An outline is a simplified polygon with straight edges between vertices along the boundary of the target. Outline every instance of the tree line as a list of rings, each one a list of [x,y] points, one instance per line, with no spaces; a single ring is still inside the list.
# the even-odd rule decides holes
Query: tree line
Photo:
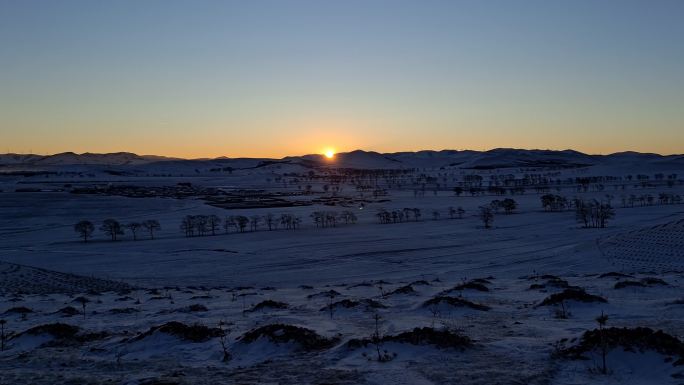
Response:
[[[254,215],[250,216],[238,215],[227,216],[224,220],[216,215],[188,215],[183,218],[181,222],[180,228],[184,233],[186,237],[212,235],[216,235],[219,229],[223,229],[226,234],[233,232],[236,233],[242,233],[249,230],[253,232],[263,230],[273,231],[281,229],[290,230],[296,230],[300,228],[303,221],[300,216],[287,213],[276,215],[272,213],[264,215]],[[336,227],[339,223],[350,224],[355,224],[357,220],[357,216],[351,211],[346,210],[341,212],[333,211],[319,211],[313,212],[310,216],[316,227]]]
[[[591,200],[587,201],[581,200],[576,200],[575,206],[576,220],[585,228],[605,228],[609,220],[615,217],[615,212],[611,205],[607,203],[598,202],[597,200]]]
[[[99,230],[113,241],[116,241],[125,235],[126,229],[131,234],[134,240],[138,240],[138,235],[141,231],[146,233],[149,239],[154,239],[155,232],[161,230],[161,226],[157,220],[151,219],[140,222],[130,222],[123,224],[114,219],[105,219],[100,225]],[[74,231],[78,233],[80,238],[85,242],[92,238],[95,231],[95,224],[87,220],[82,220],[74,225]]]
[[[590,200],[585,200],[577,198],[571,199],[562,196],[551,194],[547,194],[540,197],[542,206],[545,211],[563,211],[575,209],[575,220],[585,228],[605,228],[610,220],[615,217],[615,211],[609,202],[614,198],[610,195],[606,195],[607,202],[600,202],[596,199]]]

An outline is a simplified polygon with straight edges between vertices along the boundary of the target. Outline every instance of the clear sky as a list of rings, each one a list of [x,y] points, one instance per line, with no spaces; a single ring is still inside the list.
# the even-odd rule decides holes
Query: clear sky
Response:
[[[106,152],[119,151],[187,157],[230,156],[281,156],[320,152],[330,146],[341,152],[358,148],[386,152],[425,149],[486,149],[498,147],[574,149],[595,154],[629,150],[684,154],[684,1],[576,0],[483,0],[463,1],[453,0],[227,1],[118,0],[114,1],[0,0],[0,152]]]

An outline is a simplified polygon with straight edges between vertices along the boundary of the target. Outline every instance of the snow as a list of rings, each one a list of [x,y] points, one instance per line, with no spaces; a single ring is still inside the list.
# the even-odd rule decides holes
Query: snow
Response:
[[[644,188],[632,182],[607,182],[605,191],[578,192],[574,184],[550,192],[573,197],[604,199],[606,194],[615,195],[616,216],[606,229],[580,229],[572,212],[544,212],[533,188],[512,197],[520,204],[516,214],[496,214],[493,228],[485,231],[475,214],[478,207],[500,196],[453,196],[453,180],[475,172],[488,179],[491,175],[541,173],[561,179],[579,176],[625,176],[629,174],[682,173],[682,157],[627,153],[596,157],[571,151],[558,152],[500,149],[488,152],[452,151],[384,154],[361,152],[338,154],[333,165],[315,155],[283,159],[137,160],[128,155],[106,156],[108,162],[88,164],[74,154],[49,162],[2,160],[5,167],[48,168],[58,174],[0,177],[0,318],[6,320],[5,330],[16,334],[38,325],[61,322],[78,326],[82,333],[107,332],[106,337],[49,347],[54,338],[46,335],[11,337],[0,355],[1,383],[51,383],[108,381],[136,385],[152,379],[174,383],[488,384],[497,383],[592,384],[680,384],[684,369],[657,352],[609,352],[607,376],[596,371],[597,355],[584,362],[554,357],[554,344],[564,337],[571,341],[597,326],[595,318],[605,311],[612,327],[652,327],[683,339],[684,205],[619,206],[620,194],[684,194],[683,183]],[[397,169],[446,179],[445,186],[416,195],[414,185],[388,187],[388,195],[376,199],[366,192],[364,206],[341,207],[318,204],[282,208],[225,210],[208,205],[199,196],[183,199],[71,194],[65,185],[80,186],[118,184],[145,186],[170,186],[189,181],[194,186],[293,193],[289,199],[306,201],[332,195],[321,188],[327,181],[316,179],[282,184],[285,173],[334,173],[334,168]],[[293,213],[305,221],[300,229],[235,233],[186,238],[178,228],[182,217],[189,214],[243,215]],[[376,362],[374,346],[355,349],[347,346],[348,340],[371,337],[375,329],[374,314],[380,314],[380,334],[392,335],[418,327],[448,328],[474,339],[474,346],[462,350],[388,342],[381,347],[397,357],[388,362]],[[98,223],[108,217],[125,222],[156,218],[163,227],[153,239],[109,241],[98,232],[88,244],[79,241],[72,224],[86,218]],[[276,323],[305,327],[324,337],[340,339],[332,348],[304,352],[294,343],[277,344],[265,338],[247,344],[238,338],[253,328]],[[229,330],[228,349],[234,359],[223,363],[219,338],[194,343],[160,331],[136,340],[142,332],[171,321],[217,327],[222,321]],[[533,284],[544,284],[543,274],[551,274],[606,299],[608,303],[565,302],[568,319],[557,318],[558,306],[538,306],[547,296],[563,291],[562,287],[529,288]],[[490,307],[487,311],[450,306],[425,307],[423,303],[457,285],[478,278],[487,278],[489,291],[455,290],[447,294]],[[317,229],[308,216],[315,210],[354,210],[359,223]],[[422,221],[390,224],[377,224],[376,211],[416,207],[423,211]],[[378,309],[363,305],[327,312],[329,289],[341,293],[332,301],[372,299],[386,306]],[[658,277],[668,284],[615,289],[615,282]],[[67,316],[55,312],[74,303],[77,296],[87,296],[86,314]],[[594,164],[577,168],[530,169],[531,164],[542,162]],[[244,312],[265,299],[287,303],[287,308]],[[467,211],[463,219],[449,219],[445,208],[461,206]],[[386,294],[421,279],[429,284],[412,284],[413,294]],[[34,311],[24,316],[4,311],[22,305]],[[337,195],[356,197],[359,193],[347,183]],[[125,175],[105,174],[103,164],[129,172]],[[634,278],[598,277],[609,272],[632,274]],[[305,183],[313,185],[313,195],[298,194]],[[50,192],[16,192],[26,185]],[[188,311],[195,303],[206,307],[208,311]],[[441,210],[440,220],[432,220],[431,210]],[[510,168],[482,169],[503,163]],[[229,166],[232,171],[208,171]]]

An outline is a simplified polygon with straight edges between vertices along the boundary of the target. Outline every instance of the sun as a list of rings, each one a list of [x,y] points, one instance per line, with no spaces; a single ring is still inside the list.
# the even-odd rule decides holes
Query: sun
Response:
[[[335,151],[332,149],[326,149],[323,154],[326,158],[330,159],[334,158],[335,154]]]

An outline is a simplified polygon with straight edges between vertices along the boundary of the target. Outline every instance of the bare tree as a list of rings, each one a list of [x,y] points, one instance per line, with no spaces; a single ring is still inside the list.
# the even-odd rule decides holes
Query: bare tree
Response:
[[[357,217],[352,211],[346,210],[340,214],[341,221],[342,220],[346,223],[344,224],[356,223],[357,219]]]
[[[155,231],[161,230],[161,226],[157,220],[146,220],[141,223],[141,224],[144,229],[148,231],[150,238],[150,239],[154,239],[154,235]]]
[[[268,213],[265,217],[265,221],[269,231],[271,231],[277,228],[277,222],[275,217],[272,213]],[[306,186],[309,187],[311,186]]]
[[[229,361],[233,358],[229,351],[228,346],[229,341],[229,337],[231,330],[225,321],[221,320],[218,324],[219,332],[219,341],[221,345],[223,353],[223,357],[222,360],[224,363]]]
[[[605,336],[605,326],[609,318],[606,314],[602,311],[601,315],[595,319],[599,325],[599,329],[601,342],[602,358],[602,373],[606,375],[608,370],[606,364],[607,346],[607,342]]]
[[[95,229],[95,228],[92,222],[85,220],[79,222],[74,225],[74,229],[80,236],[84,240],[82,241],[87,242],[88,240],[92,235]]]
[[[592,201],[587,202],[580,199],[575,200],[575,206],[576,220],[586,228],[592,227],[593,228],[605,228],[607,225],[609,220],[615,217],[615,211],[609,204]]]
[[[82,297],[78,297],[73,301],[80,303],[82,307],[83,315],[84,320],[86,317],[86,306],[90,301],[88,298],[84,297],[80,296]]]
[[[194,224],[199,236],[204,236],[209,230],[209,217],[204,215],[195,215],[194,218]]]
[[[389,362],[394,357],[385,350],[381,351],[383,343],[383,338],[380,325],[382,318],[378,313],[373,314],[374,326],[374,331],[371,337],[371,344],[375,345],[377,356],[378,362]]]
[[[211,214],[213,215],[208,216],[207,219],[207,224],[212,234],[212,235],[216,235],[216,231],[221,225],[221,219],[216,215]]]
[[[485,228],[487,229],[491,228],[494,218],[494,214],[491,208],[486,206],[482,206],[478,209],[480,209],[478,216],[483,223]]]
[[[134,241],[135,240],[137,240],[137,234],[138,230],[142,227],[141,223],[135,222],[131,222],[123,226],[126,228],[132,233]]]
[[[106,235],[110,236],[112,241],[117,241],[117,236],[125,234],[123,228],[119,222],[113,219],[106,219],[100,228]]]
[[[500,205],[504,210],[505,214],[510,214],[517,209],[518,205],[516,201],[510,198],[507,198],[502,201],[501,201]]]
[[[249,222],[249,218],[248,218],[244,216],[237,216],[236,219],[237,224],[240,232],[244,232],[244,231],[247,226]]]
[[[190,215],[186,215],[182,220],[180,227],[184,232],[186,237],[190,237],[194,236],[195,225],[195,221],[194,216]]]
[[[7,321],[3,319],[0,319],[0,351],[4,351],[5,346],[5,342],[7,337],[5,333],[5,325]]]
[[[262,221],[262,217],[257,215],[254,215],[250,217],[251,230],[254,231],[258,231],[258,228]]]

